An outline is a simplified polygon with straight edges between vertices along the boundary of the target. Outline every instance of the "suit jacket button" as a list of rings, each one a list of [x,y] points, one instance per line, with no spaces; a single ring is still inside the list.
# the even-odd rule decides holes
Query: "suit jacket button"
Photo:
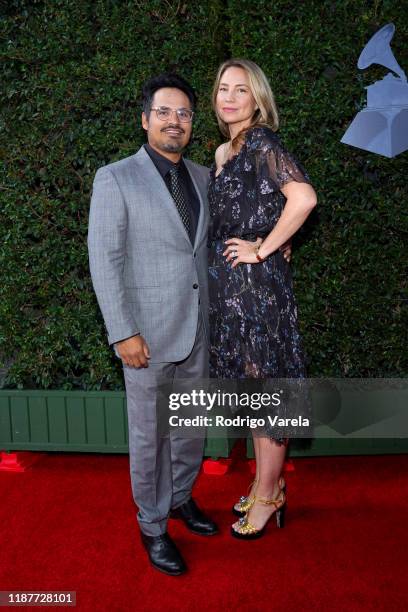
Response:
[[[193,289],[198,289],[198,284],[196,283],[194,284],[193,285]]]

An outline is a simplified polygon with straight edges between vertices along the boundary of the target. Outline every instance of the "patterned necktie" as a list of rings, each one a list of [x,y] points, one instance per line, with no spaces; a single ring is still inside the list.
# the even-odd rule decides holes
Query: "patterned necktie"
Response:
[[[170,169],[170,177],[171,181],[170,186],[171,193],[174,200],[182,221],[186,229],[188,234],[190,235],[190,218],[189,213],[182,188],[180,183],[180,179],[177,166],[175,166]]]

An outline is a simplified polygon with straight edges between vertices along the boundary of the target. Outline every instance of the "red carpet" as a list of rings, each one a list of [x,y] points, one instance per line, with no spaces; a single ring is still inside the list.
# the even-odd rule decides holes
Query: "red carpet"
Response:
[[[195,498],[221,525],[222,535],[208,538],[191,535],[180,523],[171,520],[169,531],[179,545],[190,568],[189,574],[170,578],[151,568],[141,547],[130,490],[127,456],[49,453],[25,473],[0,473],[0,590],[76,590],[77,609],[86,611],[181,610],[222,610],[237,609],[241,611],[292,610],[332,611],[337,610],[407,610],[408,488],[408,455],[293,459],[295,471],[286,473],[288,488],[287,524],[281,531],[271,524],[266,536],[255,542],[235,541],[228,533],[233,518],[229,508],[237,497],[245,492],[250,479],[248,464],[243,461],[235,461],[230,472],[222,477],[201,475],[195,490]]]

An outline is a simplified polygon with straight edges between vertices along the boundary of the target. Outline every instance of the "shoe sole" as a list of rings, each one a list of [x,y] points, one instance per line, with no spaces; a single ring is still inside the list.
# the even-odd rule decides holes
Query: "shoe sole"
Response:
[[[215,535],[219,534],[219,532],[218,530],[210,533],[204,533],[192,530],[187,527],[188,531],[193,534],[196,535],[204,536],[206,537]]]
[[[170,576],[178,576],[183,574],[187,572],[187,568],[178,572],[171,572],[159,567],[159,566],[156,565],[149,560],[151,566],[158,571],[160,571],[160,572]]]
[[[195,535],[208,536],[216,535],[219,534],[219,530],[214,531],[210,533],[205,533],[193,530],[185,524],[184,520],[178,517],[169,516],[170,519],[182,522],[185,526],[187,530]]]
[[[241,534],[236,531],[231,527],[231,534],[234,538],[244,540],[253,540],[258,539],[263,536],[265,532],[264,528],[257,533],[253,534]]]

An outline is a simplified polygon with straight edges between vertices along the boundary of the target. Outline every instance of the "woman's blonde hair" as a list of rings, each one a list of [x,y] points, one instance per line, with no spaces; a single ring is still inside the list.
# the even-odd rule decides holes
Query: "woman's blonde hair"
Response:
[[[224,136],[230,137],[228,124],[223,121],[217,113],[216,100],[221,80],[224,73],[229,67],[239,67],[246,71],[248,77],[250,89],[258,107],[251,120],[250,125],[233,139],[233,145],[237,143],[242,137],[246,130],[255,126],[262,126],[269,127],[274,131],[278,130],[279,124],[278,112],[273,92],[267,79],[261,68],[254,61],[237,58],[233,58],[223,62],[219,67],[212,93],[212,105],[215,112],[220,130]]]

